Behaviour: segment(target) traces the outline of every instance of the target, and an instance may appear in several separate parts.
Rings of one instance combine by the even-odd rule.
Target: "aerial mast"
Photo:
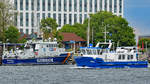
[[[89,43],[90,35],[90,17],[89,15],[88,23],[87,36],[87,47],[89,47]]]

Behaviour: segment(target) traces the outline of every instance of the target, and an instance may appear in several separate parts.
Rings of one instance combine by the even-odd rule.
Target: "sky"
[[[134,28],[135,28],[137,34],[140,35],[150,35],[150,0],[124,0],[124,18],[126,18],[129,23],[129,25],[133,27]]]

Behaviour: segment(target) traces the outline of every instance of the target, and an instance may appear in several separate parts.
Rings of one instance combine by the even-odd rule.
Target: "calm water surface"
[[[0,66],[0,84],[150,84],[150,68],[145,69],[127,69],[129,68],[123,69],[81,69],[71,68],[75,66],[73,65],[46,65],[42,66]]]

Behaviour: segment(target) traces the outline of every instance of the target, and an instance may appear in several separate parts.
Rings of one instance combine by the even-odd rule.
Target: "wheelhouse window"
[[[125,59],[125,55],[122,55],[122,59],[124,60]]]
[[[119,54],[118,59],[121,60],[121,55],[120,56]]]

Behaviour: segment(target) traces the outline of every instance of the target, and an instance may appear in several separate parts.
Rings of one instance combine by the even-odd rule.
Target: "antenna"
[[[89,41],[90,37],[89,39],[90,35],[90,17],[89,15],[88,23],[87,36],[87,47],[89,47]]]
[[[107,33],[110,33],[108,32],[107,32],[106,28],[107,30],[106,26],[107,28],[107,24],[105,27],[105,32],[103,32],[104,34],[105,43],[106,43],[107,37]],[[102,22],[102,24],[103,24],[103,23]]]

